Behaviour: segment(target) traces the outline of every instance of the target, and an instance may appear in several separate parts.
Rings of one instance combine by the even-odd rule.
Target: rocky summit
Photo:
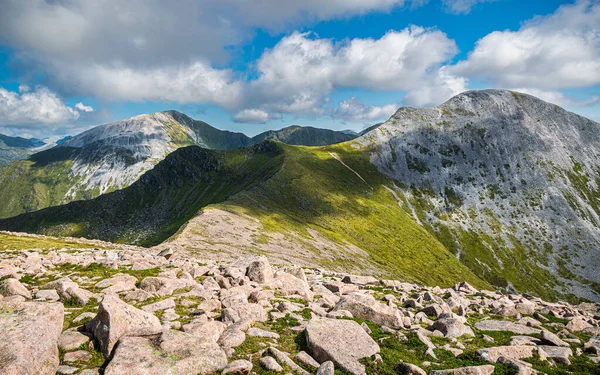
[[[431,287],[410,283],[285,264],[272,264],[264,256],[252,255],[229,261],[202,260],[174,250],[157,252],[131,246],[79,240],[66,241],[37,236],[17,236],[10,234],[4,241],[20,239],[27,249],[6,249],[0,253],[0,373],[8,375],[35,374],[175,375],[208,374],[263,374],[332,375],[339,372],[353,375],[374,374],[596,374],[600,366],[600,305],[589,303],[548,302],[536,297],[477,288],[464,281],[448,288]]]

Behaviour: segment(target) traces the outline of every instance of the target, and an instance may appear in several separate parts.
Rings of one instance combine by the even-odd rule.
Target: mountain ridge
[[[291,143],[326,144],[348,140],[355,137],[338,132],[313,128],[294,127],[264,133],[252,138],[243,134],[217,129],[203,121],[195,120],[180,112],[170,110],[151,114],[145,114],[101,125],[62,141],[58,146],[35,155],[28,160],[21,160],[0,169],[0,199],[7,203],[0,210],[0,217],[7,217],[77,200],[88,199],[129,186],[169,154],[179,148],[194,145],[210,149],[226,150],[250,146],[266,139],[275,139]]]

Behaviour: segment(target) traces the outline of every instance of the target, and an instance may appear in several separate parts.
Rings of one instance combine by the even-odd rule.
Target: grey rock
[[[331,361],[338,367],[357,375],[362,375],[366,372],[364,366],[358,361],[361,359],[379,353],[380,349],[376,342],[370,337],[358,323],[348,320],[343,320],[316,318],[310,321],[305,330],[306,339],[309,350],[314,358],[320,362]]]
[[[369,320],[380,325],[385,325],[392,328],[397,329],[403,328],[402,316],[398,310],[383,304],[375,300],[373,296],[356,293],[355,293],[342,297],[334,309],[334,311],[344,310],[350,312],[353,317]]]
[[[5,296],[11,296],[18,295],[22,296],[27,299],[31,299],[32,297],[31,292],[18,280],[14,278],[9,278],[4,280],[0,281],[0,295]]]
[[[429,373],[429,375],[490,375],[494,372],[495,368],[491,365],[484,365],[482,366],[472,366],[454,369],[442,370],[434,370]]]
[[[64,331],[59,337],[57,342],[59,349],[66,351],[70,351],[74,350],[78,348],[82,345],[90,342],[90,337],[80,332],[76,331]]]
[[[273,278],[273,271],[266,257],[259,257],[254,260],[248,265],[246,275],[252,281],[254,281],[260,284],[263,284],[271,282]]]
[[[59,361],[57,343],[58,338],[62,330],[64,315],[63,305],[59,303],[21,302],[2,299],[0,305],[0,373],[4,375],[20,375],[25,374],[54,375],[59,367]]]
[[[483,320],[475,323],[475,328],[484,331],[507,331],[522,335],[539,334],[541,330],[536,328],[530,327],[523,325],[514,323],[509,321],[499,320]]]
[[[460,319],[454,318],[446,318],[444,319],[439,319],[433,324],[433,328],[443,333],[445,337],[450,338],[455,338],[460,337],[464,335],[471,336],[475,336],[473,330],[469,327],[464,324]]]
[[[110,355],[114,346],[120,338],[126,335],[132,336],[137,335],[139,336],[155,334],[161,331],[162,329],[159,319],[154,315],[136,308],[122,301],[115,295],[106,295],[99,306],[98,313],[86,326],[87,331],[91,333],[98,342],[102,353],[106,356]]]
[[[283,371],[283,367],[277,363],[277,361],[272,357],[270,356],[266,356],[261,358],[259,362],[261,366],[265,369],[269,371],[281,372]]]
[[[315,369],[319,369],[320,365],[316,360],[307,353],[303,351],[300,351],[295,357],[296,360],[306,366],[314,368]]]
[[[216,344],[204,341],[197,337],[186,333],[172,330],[167,330],[154,337],[122,337],[115,349],[114,356],[105,369],[104,375],[160,375],[169,374],[173,375],[208,374],[222,370],[227,364],[227,358],[224,351]]]
[[[316,372],[316,375],[334,375],[335,371],[335,366],[333,362],[331,361],[327,361],[323,363],[322,363]]]
[[[252,363],[246,360],[241,359],[233,361],[226,366],[221,373],[222,375],[229,374],[245,375],[249,374],[253,367]]]

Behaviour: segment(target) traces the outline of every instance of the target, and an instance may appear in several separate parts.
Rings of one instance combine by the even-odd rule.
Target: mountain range
[[[0,201],[5,202],[0,208],[0,219],[78,200],[94,198],[102,194],[129,186],[172,152],[179,148],[194,145],[209,149],[228,150],[256,144],[266,139],[275,139],[289,144],[302,145],[323,145],[351,140],[357,136],[329,130],[307,127],[293,126],[276,131],[269,131],[251,138],[241,133],[219,130],[202,121],[198,121],[176,111],[167,111],[135,117],[95,127],[78,135],[63,140],[57,146],[6,166],[0,174]]]
[[[435,109],[401,108],[387,121],[339,144],[341,134],[326,133],[320,146],[294,146],[288,133],[317,145],[315,139],[292,129],[252,140],[238,133],[222,132],[176,112],[163,112],[101,126],[68,140],[58,147],[0,168],[0,198],[12,205],[1,214],[0,229],[66,236],[75,236],[164,248],[218,258],[237,257],[241,253],[259,253],[289,262],[391,277],[432,285],[449,286],[463,279],[479,287],[490,285],[512,291],[526,292],[547,298],[600,300],[600,124],[528,95],[502,90],[484,90],[461,93]],[[72,195],[71,186],[81,186],[88,196]],[[32,182],[35,175],[34,193],[22,193]],[[37,194],[37,199],[35,205],[22,204]],[[65,195],[79,201],[64,204]]]
[[[35,138],[28,139],[20,137],[13,137],[1,134],[0,135],[0,167],[13,161],[25,158],[38,151],[47,144],[43,141]]]

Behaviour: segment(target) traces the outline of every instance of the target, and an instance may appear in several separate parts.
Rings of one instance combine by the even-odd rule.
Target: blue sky
[[[400,105],[432,107],[467,89],[506,88],[530,93],[598,121],[600,116],[600,2],[596,0],[567,1],[543,0],[312,0],[182,0],[175,3],[155,0],[116,1],[6,0],[0,18],[0,132],[14,135],[44,137],[74,134],[101,123],[174,108],[220,128],[243,132],[249,135],[294,124],[358,130],[388,118]]]

